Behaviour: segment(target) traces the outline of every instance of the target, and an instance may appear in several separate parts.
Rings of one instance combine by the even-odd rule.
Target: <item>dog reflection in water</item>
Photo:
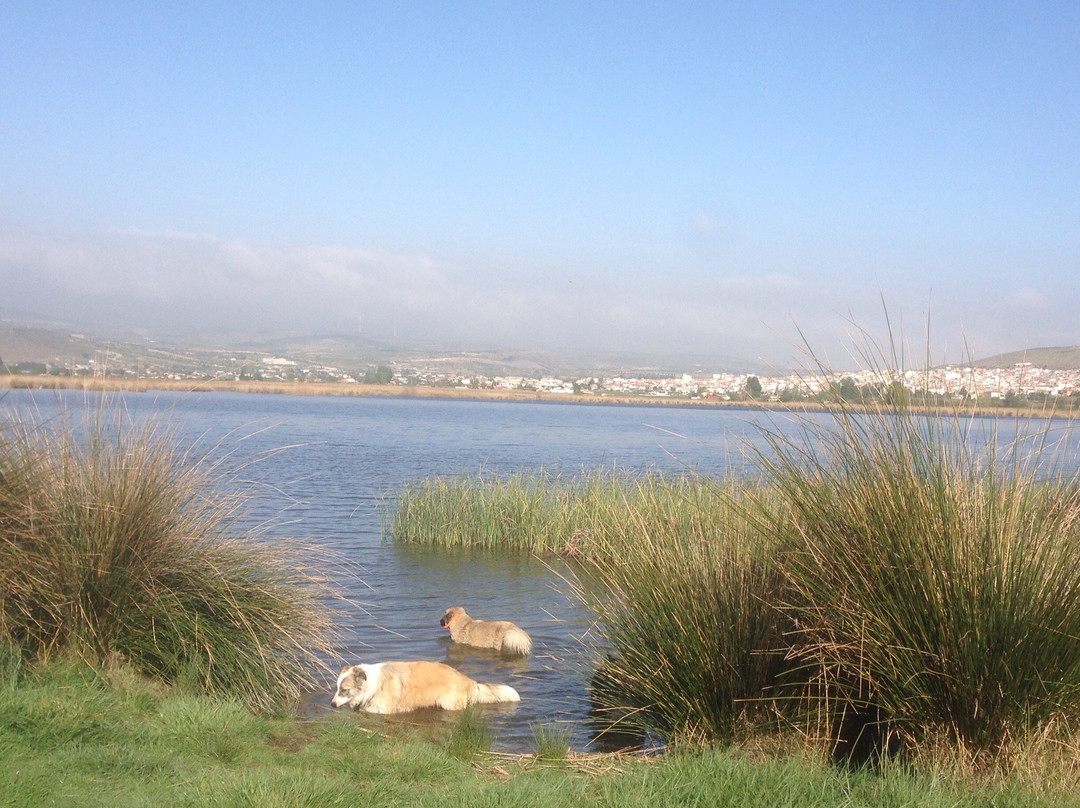
[[[528,634],[512,622],[477,620],[470,617],[461,606],[448,608],[440,621],[440,625],[448,629],[453,642],[481,648],[492,648],[506,655],[521,656],[528,655],[532,649],[532,641]]]
[[[461,710],[473,704],[488,704],[521,701],[516,690],[508,685],[480,683],[444,663],[429,661],[407,661],[345,666],[337,677],[336,692],[331,702],[334,707],[347,707],[368,713],[387,714],[402,713],[425,708],[439,708],[447,710]]]

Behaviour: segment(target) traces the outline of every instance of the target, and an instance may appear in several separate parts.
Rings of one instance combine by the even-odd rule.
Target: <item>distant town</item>
[[[708,403],[780,403],[895,400],[898,396],[913,403],[944,405],[967,401],[990,407],[1080,409],[1080,369],[1048,369],[1027,361],[1000,368],[954,365],[906,371],[884,370],[766,374],[720,372],[585,374],[516,374],[451,371],[442,366],[448,361],[371,361],[354,368],[251,351],[151,349],[133,351],[129,348],[96,349],[67,360],[0,362],[0,371],[31,386],[34,376],[98,379],[208,383],[267,383],[315,385],[366,385],[482,391],[533,392],[539,397],[631,398]]]

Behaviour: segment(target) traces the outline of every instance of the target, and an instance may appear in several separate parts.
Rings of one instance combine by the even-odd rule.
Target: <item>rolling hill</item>
[[[986,368],[1005,368],[1014,366],[1021,363],[1029,363],[1033,366],[1054,370],[1065,370],[1080,369],[1080,345],[1069,347],[1051,347],[1035,348],[1000,354],[968,363],[973,367]]]
[[[672,357],[557,355],[551,351],[465,350],[458,348],[391,346],[355,337],[304,335],[282,336],[236,334],[200,340],[200,344],[184,344],[178,340],[155,340],[136,334],[75,333],[55,324],[0,323],[0,360],[9,365],[32,362],[64,367],[95,360],[133,368],[168,367],[185,374],[215,364],[226,354],[236,361],[259,361],[259,357],[282,356],[306,365],[323,365],[362,371],[365,367],[386,364],[413,366],[451,373],[493,375],[559,375],[622,374],[648,376],[676,375],[687,372],[763,372],[757,365],[729,357],[677,356]],[[987,357],[965,364],[981,368],[1009,368],[1023,362],[1052,370],[1080,370],[1080,346],[1035,348]]]

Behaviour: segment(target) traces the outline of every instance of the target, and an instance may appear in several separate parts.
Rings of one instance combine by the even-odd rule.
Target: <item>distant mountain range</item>
[[[0,360],[10,366],[28,362],[69,368],[92,361],[132,369],[170,369],[187,374],[220,363],[226,356],[231,363],[256,362],[267,356],[287,359],[305,367],[331,367],[353,372],[380,365],[412,367],[422,371],[462,375],[579,377],[591,375],[670,376],[694,371],[768,373],[767,367],[731,358],[696,356],[647,357],[631,355],[589,355],[536,350],[471,349],[449,346],[419,346],[384,344],[358,336],[297,334],[287,335],[266,335],[239,333],[208,335],[198,338],[151,336],[132,332],[111,333],[66,328],[61,324],[33,324],[0,322]]]
[[[535,350],[471,350],[440,346],[387,345],[357,336],[296,334],[290,335],[222,334],[204,337],[194,342],[181,337],[152,339],[139,333],[110,334],[73,331],[54,323],[31,324],[0,321],[0,357],[6,364],[35,363],[70,366],[110,356],[126,367],[173,366],[177,372],[191,372],[225,355],[251,358],[281,357],[306,366],[317,365],[354,371],[377,365],[394,365],[459,374],[580,377],[590,375],[668,376],[699,372],[717,372],[775,374],[776,369],[728,357],[705,356],[567,355]],[[1011,367],[1022,362],[1054,370],[1080,369],[1080,346],[1031,349],[993,356],[965,363],[980,368]]]

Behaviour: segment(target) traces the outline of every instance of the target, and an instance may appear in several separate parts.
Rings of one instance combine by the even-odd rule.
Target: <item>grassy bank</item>
[[[606,757],[535,758],[498,756],[454,743],[455,728],[440,738],[426,735],[404,723],[343,712],[312,723],[254,714],[237,702],[181,694],[119,668],[107,677],[80,663],[58,660],[43,668],[28,668],[9,659],[0,678],[0,805],[23,806],[257,806],[493,806],[663,806],[710,805],[827,807],[882,806],[1033,808],[1077,805],[1076,798],[1058,781],[1033,782],[1019,777],[962,781],[945,771],[916,777],[897,768],[880,774],[842,771],[802,756],[752,756],[729,751],[676,752],[660,758]]]

